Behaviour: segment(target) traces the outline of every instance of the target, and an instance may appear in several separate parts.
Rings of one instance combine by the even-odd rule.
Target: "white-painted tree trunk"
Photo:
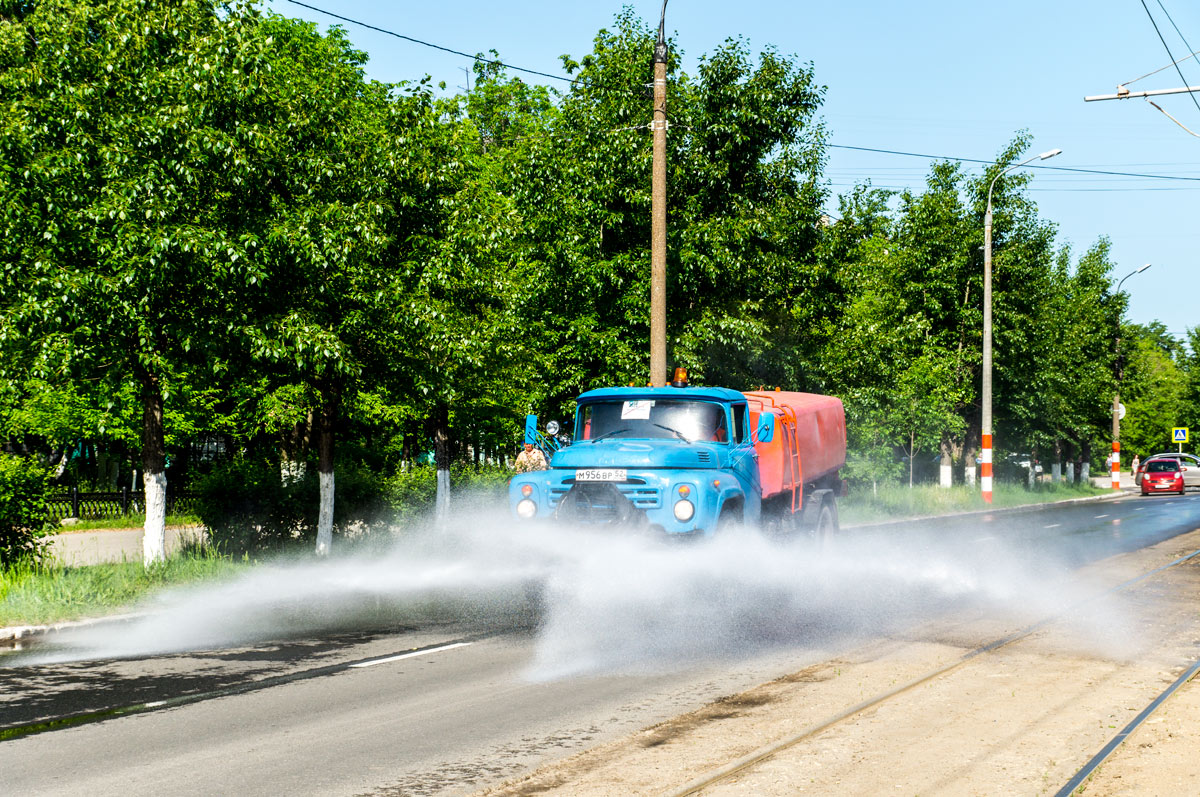
[[[1090,462],[1084,461],[1081,465],[1081,469],[1080,482],[1086,484],[1090,483]]]
[[[952,465],[948,464],[942,464],[940,467],[940,473],[939,486],[943,488],[948,488],[952,487]]]
[[[146,509],[143,542],[143,560],[146,567],[165,559],[165,526],[167,478],[165,472],[146,473],[144,479]]]
[[[964,466],[964,482],[968,485],[973,486],[976,484],[977,466],[972,460]]]
[[[440,525],[448,521],[450,513],[450,475],[448,470],[444,469],[437,470],[435,514],[436,521]]]
[[[1062,481],[1062,468],[1061,463],[1055,462],[1052,466],[1051,479],[1052,483],[1058,483]]]
[[[335,485],[334,472],[319,472],[320,505],[318,520],[316,551],[317,555],[327,555],[331,552]]]

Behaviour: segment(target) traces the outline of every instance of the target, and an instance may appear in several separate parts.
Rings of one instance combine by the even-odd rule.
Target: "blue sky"
[[[755,52],[769,45],[814,65],[818,81],[828,87],[822,112],[832,144],[974,159],[993,159],[1018,130],[1028,129],[1034,138],[1028,155],[1058,147],[1064,152],[1044,165],[1196,178],[1189,182],[1038,170],[1029,190],[1043,217],[1059,225],[1059,244],[1070,243],[1078,257],[1102,235],[1112,240],[1116,280],[1147,262],[1153,267],[1125,282],[1131,320],[1143,323],[1158,319],[1177,335],[1199,324],[1200,272],[1195,263],[1200,201],[1200,141],[1141,99],[1085,103],[1083,96],[1114,93],[1116,86],[1171,63],[1145,7],[1149,8],[1176,59],[1200,47],[1200,5],[1177,0],[1045,0],[982,4],[929,0],[915,3],[670,0],[665,18],[688,71],[694,71],[698,58],[732,35],[746,38]],[[495,49],[508,64],[561,75],[559,54],[588,54],[596,31],[611,24],[621,2],[371,2],[367,0],[304,0],[308,5],[468,54]],[[369,54],[368,76],[390,82],[430,76],[454,90],[465,83],[470,60],[342,22],[353,44]],[[929,160],[833,148],[825,174],[835,195],[868,178],[878,187],[922,187]],[[1200,57],[1179,63],[1186,84],[1173,67],[1129,85],[1132,91],[1200,84]],[[1187,127],[1200,134],[1200,109],[1187,94],[1156,98],[1156,102]],[[337,20],[286,0],[270,0],[266,6],[280,13],[329,25]],[[644,19],[658,23],[660,0],[628,2]]]

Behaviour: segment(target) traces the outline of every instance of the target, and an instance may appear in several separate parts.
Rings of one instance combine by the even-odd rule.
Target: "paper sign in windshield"
[[[623,402],[621,417],[624,420],[649,420],[651,410],[655,403],[655,400],[632,400]]]

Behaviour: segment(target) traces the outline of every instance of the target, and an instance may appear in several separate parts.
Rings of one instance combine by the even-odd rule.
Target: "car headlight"
[[[687,500],[678,500],[674,506],[674,515],[677,520],[681,522],[685,522],[689,520],[694,516],[695,508],[693,503]]]
[[[523,519],[532,519],[537,513],[537,507],[535,502],[529,499],[523,499],[516,504],[516,514]]]

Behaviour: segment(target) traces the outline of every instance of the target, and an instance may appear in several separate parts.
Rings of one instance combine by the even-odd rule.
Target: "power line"
[[[574,84],[578,80],[512,65],[497,59],[490,59],[428,42],[325,10],[298,0],[287,0],[291,3],[334,18],[407,41],[484,63],[500,66],[504,68]],[[1169,180],[1194,181],[1200,182],[1200,177],[1189,177],[1132,173],[1064,167],[1031,165],[1025,168],[1081,173]],[[950,160],[967,163],[994,164],[989,160],[932,155],[874,148],[829,144],[830,148],[864,151],[939,160]],[[1200,110],[1200,101],[1197,106]]]
[[[1195,191],[1200,190],[1200,186],[1195,187],[1163,187],[1159,188],[1143,187],[1133,187],[1093,188],[1082,187],[1074,188],[1060,188],[1032,187],[1025,189],[1031,193],[1084,193],[1107,192],[1160,192]],[[887,191],[903,191],[913,188],[908,184],[876,183],[872,181],[870,187]],[[852,182],[842,182],[835,180],[828,183],[831,188],[858,188],[862,183]]]
[[[1178,63],[1175,59],[1148,7],[1145,0],[1140,0],[1154,28],[1170,59],[1175,62],[1174,66],[1184,86],[1190,85],[1184,77]],[[1200,111],[1200,100],[1198,100],[1193,92],[1188,92],[1192,99],[1198,111]],[[1174,27],[1174,22],[1166,11],[1161,2],[1158,3]],[[1185,41],[1185,46],[1191,49]],[[1179,32],[1177,26],[1175,31]]]
[[[940,155],[934,155],[876,148],[846,145],[828,144],[828,148],[842,149],[922,158],[929,160],[942,160],[993,165],[995,161],[989,160]],[[1029,165],[1024,168],[1080,173],[1167,180],[1192,181],[1200,182],[1200,177],[1191,177],[1133,173],[1113,171],[1050,166]]]
[[[325,10],[296,0],[287,0],[291,3],[337,19],[410,42],[474,60],[482,63],[501,66],[505,68],[569,83],[574,83],[574,79],[539,71],[511,65],[499,60],[485,58],[477,54],[471,54],[418,39],[334,13]]]

